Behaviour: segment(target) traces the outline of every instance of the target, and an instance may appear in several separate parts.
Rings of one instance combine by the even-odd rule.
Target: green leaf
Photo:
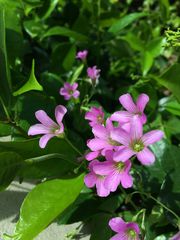
[[[90,240],[98,240],[102,239],[105,240],[109,240],[112,235],[112,231],[111,230],[108,226],[108,223],[112,216],[111,214],[101,213],[100,213],[93,216],[91,226],[92,232]]]
[[[62,212],[71,204],[73,203],[79,194],[83,186],[83,174],[73,179],[65,180],[53,180],[42,183],[38,185],[28,194],[23,203],[21,207],[19,220],[16,225],[14,236],[13,240],[28,240],[33,239],[42,231]]]
[[[157,82],[165,87],[171,91],[178,100],[179,102],[180,100],[180,68],[180,63],[175,63],[175,64],[171,66],[168,70],[159,77],[153,76],[154,78]]]
[[[1,191],[8,187],[9,185],[13,180],[22,164],[22,157],[18,154],[15,152],[1,152],[0,155],[0,191]]]
[[[72,38],[79,41],[86,41],[89,39],[84,35],[82,34],[69,29],[64,27],[56,26],[51,28],[43,35],[43,39],[44,38],[57,35],[62,36],[64,36]]]
[[[132,49],[139,51],[144,51],[145,47],[143,42],[134,34],[130,32],[128,34],[120,38],[128,42]]]
[[[10,72],[8,62],[6,44],[6,40],[5,21],[5,10],[2,8],[0,8],[0,87],[1,91],[0,92],[0,96],[6,106],[9,106],[11,98],[11,88],[12,90],[11,81]]]
[[[70,82],[73,83],[77,80],[81,73],[84,67],[84,64],[81,64],[74,72],[71,78]]]
[[[29,91],[34,90],[42,91],[43,89],[43,88],[38,82],[35,76],[34,72],[35,64],[33,59],[32,63],[32,67],[30,76],[28,82],[25,83],[20,89],[13,93],[14,96],[17,96]]]
[[[143,76],[145,76],[151,68],[152,67],[154,58],[153,57],[151,53],[147,51],[146,50],[143,54],[142,52],[141,63],[141,64]]]
[[[43,20],[48,18],[54,10],[59,2],[59,0],[48,0],[44,2],[42,12],[39,14],[41,15]]]
[[[163,49],[163,45],[165,44],[165,39],[163,37],[159,37],[157,38],[156,38],[152,40],[148,43],[146,47],[146,51],[148,51],[154,58],[158,56],[162,53]]]
[[[69,50],[63,62],[62,66],[63,66],[66,71],[67,69],[67,71],[71,69],[75,60],[76,52],[76,47],[74,44]]]
[[[136,20],[147,15],[147,14],[142,12],[138,13],[139,12],[135,13],[132,13],[125,16],[118,20],[114,23],[112,25],[109,29],[108,31],[114,34],[117,34],[123,29],[127,26],[134,22]]]

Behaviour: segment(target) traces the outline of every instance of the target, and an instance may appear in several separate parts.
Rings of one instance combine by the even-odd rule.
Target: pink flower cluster
[[[76,99],[79,97],[80,93],[77,89],[78,87],[78,83],[73,83],[65,82],[62,88],[60,88],[59,94],[63,96],[65,100]],[[88,67],[87,70],[87,75],[91,80],[93,85],[97,85],[96,84],[100,76],[100,69],[97,69],[97,66],[92,66],[94,67]],[[81,51],[77,52],[76,57],[77,59],[82,60],[85,64],[86,57],[87,59],[88,51],[86,50]]]
[[[92,132],[94,135],[93,139],[88,140],[87,145],[91,151],[86,156],[87,161],[92,161],[89,165],[89,172],[85,177],[85,185],[90,188],[96,186],[98,196],[105,197],[117,190],[119,183],[125,188],[133,187],[133,179],[130,173],[132,162],[130,158],[134,156],[138,159],[141,164],[145,165],[149,165],[153,164],[155,160],[155,156],[148,147],[152,144],[162,139],[164,133],[160,130],[153,130],[144,134],[143,133],[143,125],[148,121],[144,112],[145,107],[149,100],[149,97],[145,94],[141,94],[138,98],[135,104],[130,94],[125,94],[120,96],[119,101],[125,110],[114,112],[105,122],[102,108],[91,108],[89,112],[87,112],[85,118],[90,121],[90,125],[92,128]],[[99,161],[97,157],[103,157],[106,161]],[[114,123],[115,120],[116,126]]]

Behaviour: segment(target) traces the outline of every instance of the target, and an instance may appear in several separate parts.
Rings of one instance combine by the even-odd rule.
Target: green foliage
[[[83,177],[82,175],[76,178],[67,180],[51,180],[40,184],[35,187],[27,196],[24,201],[20,211],[20,218],[16,226],[15,232],[13,238],[14,240],[18,240],[22,239],[27,240],[32,239],[36,236],[55,218],[69,205],[75,200],[82,188],[83,184]]]
[[[40,182],[27,196],[21,208],[20,215],[13,238],[15,240],[30,240],[35,237],[56,218],[59,224],[67,224],[81,221],[89,226],[91,230],[91,240],[109,240],[113,234],[108,226],[109,219],[115,216],[122,216],[127,222],[135,219],[141,227],[143,240],[163,240],[167,239],[177,232],[177,220],[180,207],[179,202],[180,190],[179,186],[180,152],[179,148],[180,134],[180,85],[179,30],[178,1],[158,0],[132,1],[100,0],[96,1],[58,0],[0,0],[0,152],[0,191],[4,191],[16,177],[20,182],[33,179]],[[84,116],[91,106],[102,106],[106,116],[121,108],[118,101],[119,95],[129,92],[135,99],[141,93],[149,94],[150,100],[145,111],[148,121],[144,130],[161,129],[165,132],[165,139],[151,147],[156,157],[155,163],[151,166],[142,166],[134,159],[132,172],[135,183],[131,189],[124,190],[120,188],[106,199],[97,197],[94,190],[89,190],[83,186],[83,175],[76,176],[87,171],[87,164],[84,158],[86,151],[86,140],[92,138],[92,133]],[[34,116],[35,111],[42,109],[54,120],[54,108],[60,104],[66,106],[68,110],[63,121],[65,128],[66,139],[54,138],[49,141],[45,149],[39,149],[39,138],[34,138],[27,135],[29,127],[37,122]],[[80,95],[78,100],[65,101],[58,91],[65,82],[77,82]],[[94,86],[87,76],[87,68],[95,65],[101,69],[99,82]],[[88,49],[88,58],[83,61],[76,59],[77,51]]]

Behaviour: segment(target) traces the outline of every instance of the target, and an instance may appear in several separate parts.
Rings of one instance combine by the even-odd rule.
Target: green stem
[[[173,215],[174,215],[174,216],[179,222],[179,217],[176,213],[161,202],[152,196],[151,194],[138,191],[134,192],[130,195],[138,194],[136,193],[143,195],[144,195],[148,198],[150,198],[160,205],[161,206],[168,211]]]
[[[81,156],[83,156],[83,153],[80,152],[74,145],[75,144],[71,144],[73,143],[66,137],[64,138],[67,143]]]
[[[128,199],[129,202],[135,210],[139,210],[138,209],[134,203],[131,199],[132,198]],[[121,191],[122,191],[125,196],[125,198],[128,198],[128,195],[122,187],[120,186]]]
[[[11,118],[9,113],[6,107],[2,98],[0,96],[0,101],[2,105],[4,111],[9,122],[10,120],[11,122]]]
[[[22,136],[26,138],[28,138],[27,132],[25,131],[19,126],[14,122],[10,121],[12,122],[7,123],[12,126],[20,133],[21,133]]]

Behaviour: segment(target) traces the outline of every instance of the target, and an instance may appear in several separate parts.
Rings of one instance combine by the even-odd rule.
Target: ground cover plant
[[[91,240],[129,240],[138,239],[155,240],[180,240],[180,150],[179,146],[180,136],[180,73],[179,50],[180,42],[179,27],[180,19],[178,15],[180,8],[180,1],[156,0],[133,1],[129,0],[67,0],[0,0],[0,167],[0,190],[4,192],[15,178],[20,182],[34,180],[37,184],[26,197],[20,209],[19,219],[13,233],[4,233],[1,239],[28,240],[33,239],[50,224],[55,221],[59,224],[68,224],[81,221],[83,223],[71,234],[67,235],[66,239],[80,239],[83,234],[83,226],[87,226]]]

